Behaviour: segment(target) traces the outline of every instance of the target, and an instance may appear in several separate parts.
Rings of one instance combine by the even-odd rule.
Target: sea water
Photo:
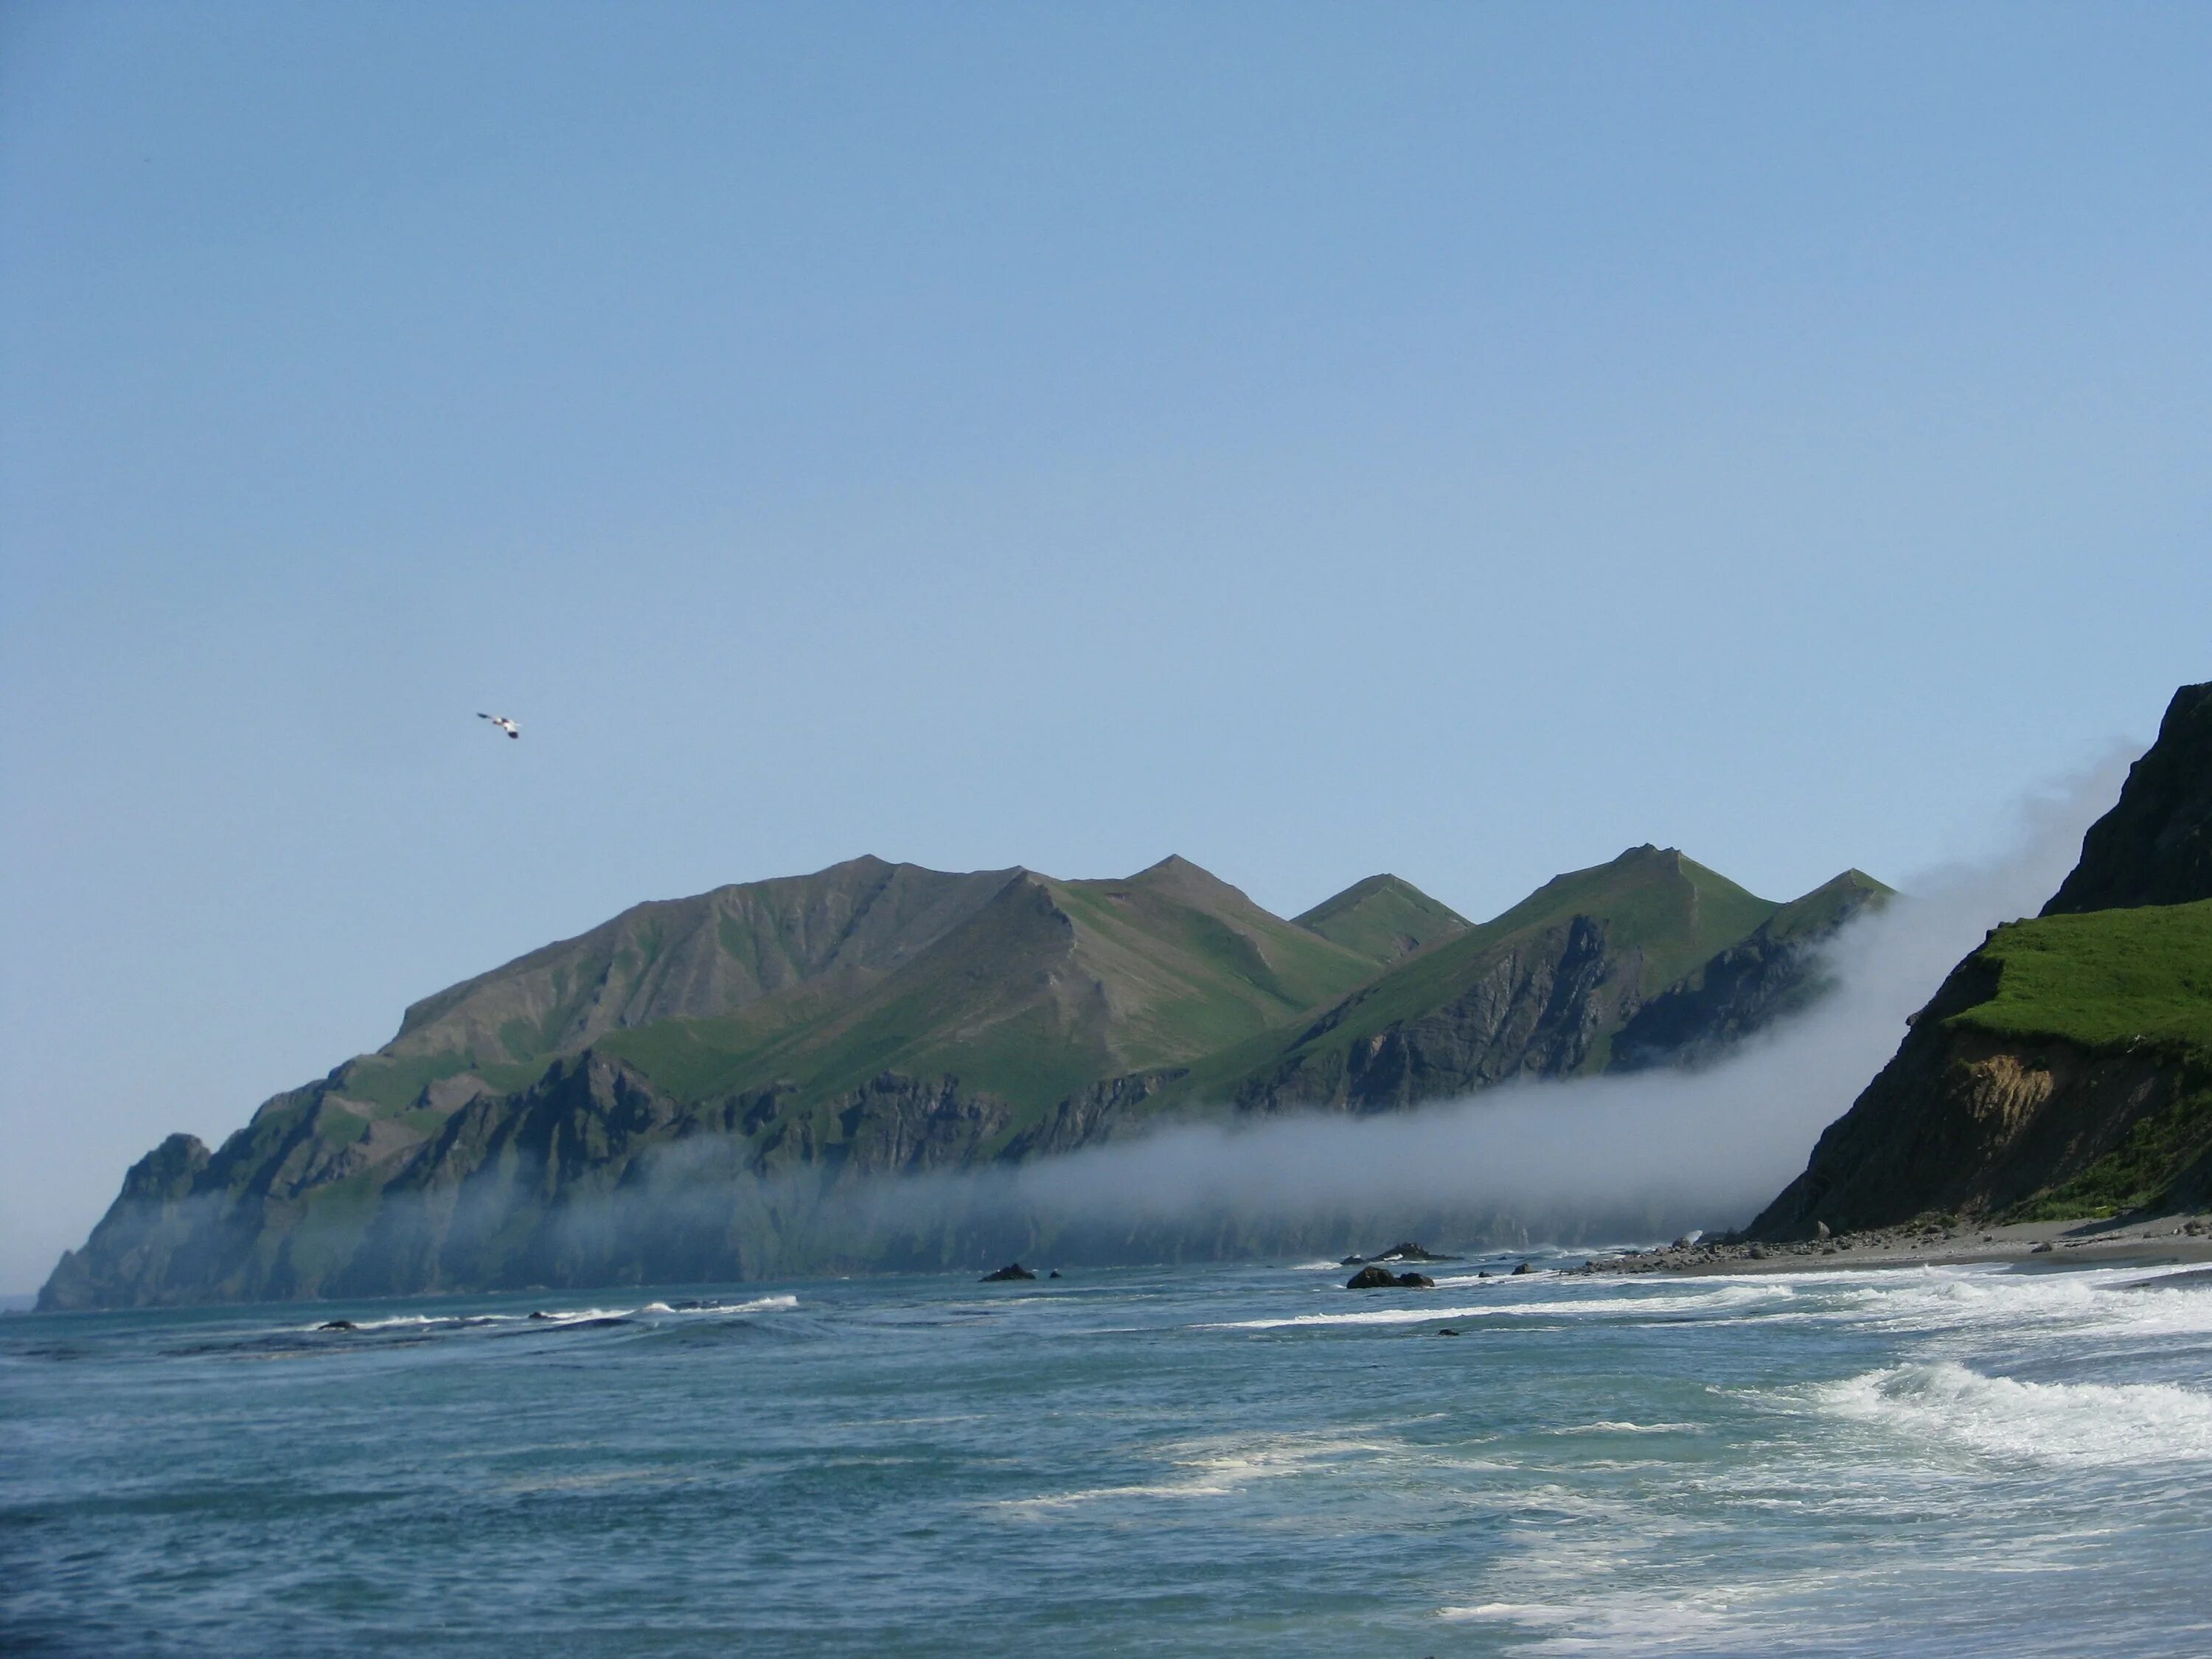
[[[968,1655],[2172,1654],[2212,1651],[2212,1284],[2179,1271],[1899,1270],[1693,1279],[1498,1273],[1520,1257],[1433,1267],[1435,1291],[1351,1292],[1334,1262],[1131,1268],[994,1285],[963,1275],[0,1320],[0,1650],[88,1654]]]

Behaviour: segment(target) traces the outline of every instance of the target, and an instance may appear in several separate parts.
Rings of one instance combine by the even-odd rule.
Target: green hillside
[[[1355,953],[1270,915],[1235,888],[1174,857],[1122,881],[1060,881],[1025,872],[930,948],[856,998],[826,1006],[822,994],[807,987],[720,1018],[668,1021],[601,1038],[597,1051],[627,1061],[659,1087],[684,1100],[781,1085],[801,1108],[850,1090],[887,1070],[916,1077],[946,1074],[1035,1113],[1091,1082],[1192,1059],[1283,1024],[1366,980],[1374,965]]]
[[[1638,989],[1647,994],[1657,991],[1757,927],[1779,908],[1676,852],[1645,845],[1607,864],[1559,876],[1496,918],[1471,928],[1383,975],[1352,1000],[1345,1017],[1333,1025],[1328,1040],[1340,1044],[1378,1033],[1389,1025],[1417,1018],[1446,1004],[1501,958],[1581,915],[1601,924],[1616,944],[1639,951]]]
[[[1838,925],[1870,904],[1878,908],[1897,896],[1894,889],[1856,868],[1849,869],[1798,898],[1782,904],[1759,931],[1766,938],[1781,944],[1825,938]]]
[[[1346,1103],[1369,1060],[1391,1045],[1406,1051],[1401,1102],[1478,1088],[1514,1074],[1590,1071],[1604,1066],[1612,1035],[1632,1009],[1755,930],[1782,909],[1674,851],[1644,845],[1600,866],[1559,876],[1494,919],[1453,934],[1404,959],[1314,1019],[1210,1056],[1161,1102],[1164,1109],[1212,1099],[1269,1105]],[[1547,1014],[1571,1011],[1578,1030],[1570,1034],[1546,1025]]]
[[[1392,963],[1437,940],[1467,930],[1468,921],[1397,876],[1386,873],[1368,877],[1293,919],[1296,923],[1379,963]]]
[[[1949,1026],[2022,1040],[2056,1039],[2092,1051],[2124,1050],[2142,1043],[2212,1053],[2212,900],[2181,904],[2053,915],[2002,926],[1976,955],[1999,969],[1996,993],[1990,1000],[1948,1018]]]
[[[1021,872],[1010,870],[951,874],[863,856],[809,875],[728,886],[691,897],[638,905],[576,939],[548,945],[410,1006],[382,1057],[403,1061],[458,1054],[473,1066],[530,1062],[578,1049],[605,1033],[669,1019],[731,1013],[809,984],[830,980],[848,994],[896,969],[982,908]]]

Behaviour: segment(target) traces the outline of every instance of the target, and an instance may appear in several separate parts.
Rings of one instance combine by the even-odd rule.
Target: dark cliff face
[[[2048,915],[2188,902],[2212,897],[2212,683],[2181,687],[2170,703],[2155,743],[2131,769],[2118,804],[2087,832],[2080,862],[2042,912]]]
[[[1947,1022],[1986,1000],[1992,988],[1987,963],[1969,957],[1922,1014],[1895,1058],[1817,1144],[1807,1170],[1751,1224],[1752,1237],[1778,1241],[1811,1237],[1820,1223],[1838,1232],[1899,1224],[1925,1215],[2001,1216],[2043,1201],[2051,1213],[2094,1213],[2100,1196],[2139,1189],[2176,1201],[2202,1192],[2201,1161],[2212,1148],[2212,1124],[2200,1110],[2212,1070],[2197,1055],[2147,1045],[2133,1051],[2102,1051],[2055,1038],[2021,1040]],[[2147,1154],[2163,1161],[2119,1172],[2130,1180],[2097,1181],[2148,1139]]]
[[[384,1142],[324,1093],[285,1097],[214,1154],[192,1138],[175,1135],[132,1168],[122,1194],[82,1250],[66,1256],[41,1295],[42,1310],[483,1289],[727,1280],[879,1260],[896,1241],[830,1237],[838,1195],[875,1177],[973,1168],[1010,1119],[1007,1103],[948,1078],[918,1080],[888,1073],[805,1114],[787,1113],[772,1090],[695,1105],[670,1099],[629,1069],[586,1051],[514,1095],[479,1095],[448,1115],[435,1135]],[[1001,1155],[1004,1161],[1109,1139],[1159,1085],[1159,1075],[1120,1079],[1081,1091]],[[907,1265],[939,1265],[909,1243]],[[333,1117],[355,1138],[334,1145]]]
[[[1895,1057],[1818,1142],[1805,1171],[1751,1224],[1753,1237],[1779,1240],[1808,1237],[1821,1223],[1837,1232],[1893,1225],[1928,1214],[1988,1215],[2003,1212],[2081,1175],[2122,1145],[2136,1125],[2203,1082],[2159,1051],[2102,1055],[2060,1040],[2018,1041],[1954,1024],[1954,1018],[1987,1003],[1997,990],[1997,968],[1979,952],[1963,962],[1919,1015]]]
[[[1834,986],[1821,954],[1847,922],[1894,896],[1887,887],[1853,869],[1779,910],[1742,941],[1723,951],[1694,973],[1636,1007],[1612,1042],[1608,1070],[1635,1071],[1658,1066],[1699,1066],[1717,1060],[1745,1038],[1810,1007]]]
[[[1802,1238],[1823,1222],[1834,1231],[1896,1224],[1928,1213],[2106,1213],[2121,1206],[2162,1206],[2203,1197],[2212,1165],[2212,1060],[2186,1013],[2186,986],[2212,969],[2199,945],[2159,954],[2157,973],[2120,974],[2081,953],[2095,931],[2127,941],[2154,937],[2150,923],[2212,897],[2212,684],[2177,692],[2155,743],[2131,770],[2118,802],[2086,833],[2081,858],[2042,915],[2102,921],[2027,922],[2000,929],[1956,969],[1915,1022],[1895,1056],[1817,1144],[1807,1169],[1751,1225],[1756,1237]],[[2047,980],[2024,1027],[2020,1013],[1991,1018],[2004,988],[2006,934],[2031,934],[2065,971]]]
[[[1820,941],[1782,940],[1758,935],[1720,954],[1694,983],[1672,987],[1635,1010],[1613,1041],[1609,1070],[1622,1071],[1707,1062],[1719,1058],[1743,1038],[1812,1005],[1831,985],[1817,963]]]
[[[1601,1035],[1618,1024],[1623,1006],[1633,1006],[1641,966],[1640,952],[1613,949],[1602,923],[1579,915],[1501,953],[1442,1007],[1343,1045],[1324,1042],[1352,1006],[1339,1006],[1303,1034],[1298,1048],[1281,1064],[1244,1082],[1234,1098],[1243,1110],[1279,1111],[1310,1107],[1376,1113],[1472,1092],[1519,1076],[1567,1076],[1586,1068]]]

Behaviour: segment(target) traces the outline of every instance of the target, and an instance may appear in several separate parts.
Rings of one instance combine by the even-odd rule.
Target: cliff
[[[2022,1218],[2099,1216],[2201,1202],[2212,1190],[2212,862],[2206,836],[2212,812],[2212,686],[2187,686],[2176,694],[2154,744],[2132,769],[2117,805],[2086,833],[2081,860],[2039,917],[1999,927],[1953,972],[1914,1021],[1897,1054],[1816,1145],[1807,1169],[1751,1225],[1753,1237],[1779,1239],[1899,1224],[1930,1212]]]

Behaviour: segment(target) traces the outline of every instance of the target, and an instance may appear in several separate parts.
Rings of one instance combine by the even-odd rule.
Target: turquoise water
[[[1104,1270],[1015,1286],[940,1277],[0,1320],[0,1649],[104,1654],[1473,1655],[1498,1653],[2148,1654],[2212,1650],[2212,1285],[2134,1272],[1917,1271],[1693,1280],[1474,1278],[1474,1267],[1438,1269],[1436,1291],[1349,1293],[1333,1265]]]

